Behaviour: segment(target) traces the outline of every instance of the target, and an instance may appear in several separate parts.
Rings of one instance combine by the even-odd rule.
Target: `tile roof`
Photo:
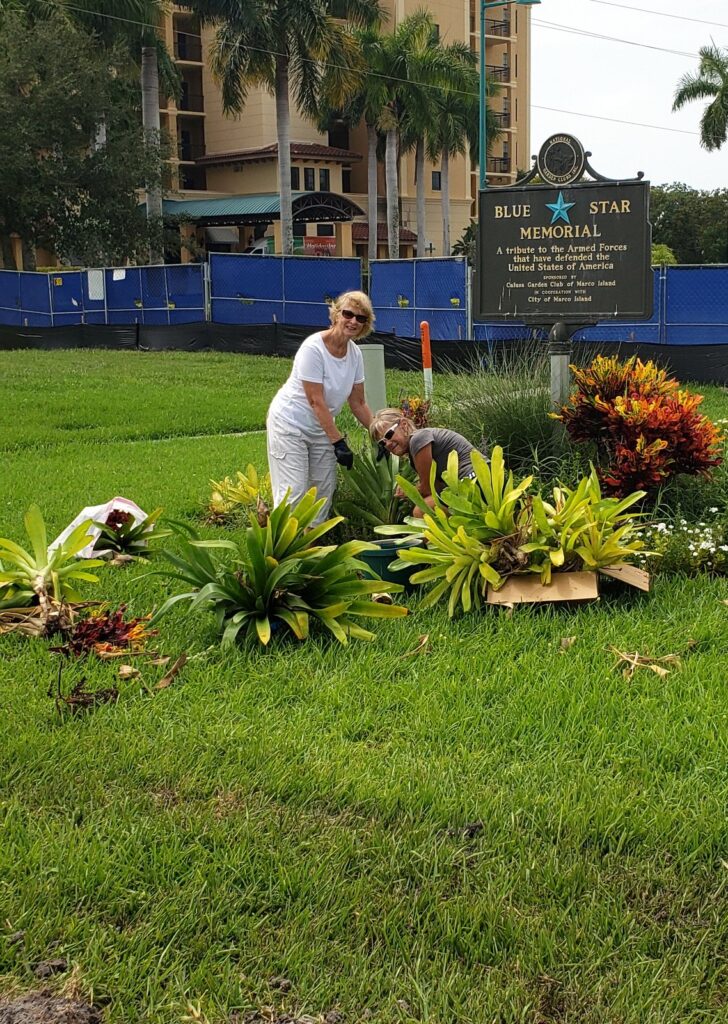
[[[352,227],[352,241],[359,243],[368,241],[369,235],[368,223],[353,222]],[[400,243],[416,243],[417,239],[417,235],[409,229],[404,227],[400,227],[399,237]],[[388,240],[388,229],[386,224],[379,222],[377,225],[377,241],[385,244]]]
[[[291,142],[291,159],[303,159],[307,158],[342,163],[349,163],[361,160],[363,156],[356,152],[316,143],[305,143]],[[268,146],[251,149],[211,154],[198,158],[197,164],[210,166],[246,162],[267,161],[277,159],[278,147],[276,142]]]

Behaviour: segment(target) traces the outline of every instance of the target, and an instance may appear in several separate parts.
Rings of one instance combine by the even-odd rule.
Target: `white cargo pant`
[[[294,427],[271,412],[267,421],[267,445],[268,459],[274,503],[279,504],[289,491],[289,503],[296,504],[311,487],[316,487],[319,498],[327,498],[326,503],[314,522],[320,523],[328,516],[336,484],[337,465],[332,444],[324,435],[322,440],[311,440]]]

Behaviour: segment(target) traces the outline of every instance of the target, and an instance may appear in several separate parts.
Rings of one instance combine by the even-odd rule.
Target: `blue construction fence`
[[[636,322],[602,322],[575,335],[576,340],[588,342],[635,342],[668,345],[728,344],[728,266],[719,265],[663,267],[654,270],[654,296],[653,315],[649,320]],[[473,338],[477,341],[500,341],[526,336],[530,330],[525,324],[514,322],[496,324],[475,322],[473,326]]]
[[[211,254],[209,264],[197,264],[95,269],[41,273],[0,270],[0,324],[19,327],[49,327],[76,324],[126,324],[169,325],[207,321],[222,324],[259,324],[320,325],[327,321],[326,303],[342,291],[361,288],[362,270],[359,259],[327,257],[284,257],[234,254]],[[375,310],[377,331],[407,338],[417,338],[421,320],[429,321],[432,340],[457,342],[472,337],[477,341],[500,341],[525,337],[532,330],[522,323],[470,323],[469,267],[463,257],[376,261],[370,267],[369,293]],[[639,323],[601,323],[578,334],[585,341],[631,341],[665,345],[728,343],[728,266],[686,266],[655,269],[653,317]]]

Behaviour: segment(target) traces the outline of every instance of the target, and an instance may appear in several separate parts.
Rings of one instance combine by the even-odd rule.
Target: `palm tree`
[[[425,106],[426,85],[433,84],[424,77],[427,51],[435,33],[434,22],[430,13],[421,9],[404,19],[391,35],[386,36],[383,41],[384,58],[387,66],[388,99],[381,116],[386,139],[385,158],[385,172],[387,207],[388,255],[390,259],[399,259],[399,203],[398,164],[401,129],[405,130],[405,142],[410,143],[413,136],[413,124],[416,120],[421,126],[426,117]],[[405,113],[411,99],[418,109],[405,120]]]
[[[441,171],[442,243],[442,255],[450,255],[450,216],[449,161],[451,156],[477,152],[479,139],[479,113],[477,55],[468,50],[462,54],[460,70],[461,80],[458,88],[452,88],[439,93],[436,112],[427,135],[427,156],[434,164],[439,162]],[[502,133],[493,116],[486,117],[488,150]],[[489,97],[496,95],[499,90],[498,84],[488,79],[487,92]],[[487,115],[492,114],[487,104]]]
[[[433,120],[438,94],[444,89],[458,86],[460,54],[467,48],[463,44],[439,45],[434,18],[428,10],[421,9],[404,19],[392,34],[383,40],[389,80],[389,100],[383,116],[387,116],[385,161],[387,190],[388,247],[390,259],[399,257],[399,198],[397,167],[399,151],[413,148],[415,152],[417,199],[418,256],[424,255],[425,229],[425,195],[424,168],[427,131]]]
[[[477,58],[465,43],[441,44],[430,15],[431,34],[424,52],[414,52],[412,60],[411,83],[407,91],[407,110],[403,126],[404,148],[415,148],[415,158],[417,229],[417,258],[424,257],[426,239],[425,158],[428,149],[433,152],[429,140],[438,127],[443,111],[451,101],[462,98],[467,113],[472,112],[474,99],[477,120],[477,75],[474,70]],[[465,151],[464,141],[469,127],[465,122],[460,128],[460,137],[452,141],[460,153]]]
[[[211,66],[222,87],[223,108],[226,113],[241,113],[251,86],[267,87],[275,95],[282,241],[283,254],[291,254],[293,250],[293,231],[290,152],[290,93],[292,88],[296,105],[305,116],[316,119],[319,104],[325,100],[332,106],[343,104],[354,89],[361,74],[358,51],[351,31],[337,20],[345,15],[355,25],[364,26],[378,22],[381,16],[378,0],[308,0],[181,0],[181,5],[196,13],[201,24],[214,25],[217,29],[211,56]],[[335,7],[337,19],[332,16]]]
[[[354,29],[354,37],[360,53],[362,68],[367,70],[360,77],[356,89],[343,107],[332,108],[322,103],[318,121],[320,130],[326,130],[334,119],[338,119],[355,128],[363,119],[367,132],[367,193],[368,215],[368,260],[370,264],[377,258],[377,243],[378,163],[377,154],[380,132],[386,131],[388,90],[385,55],[382,36],[376,27]]]
[[[701,99],[711,99],[704,111],[700,123],[700,145],[709,151],[719,150],[726,141],[728,130],[728,49],[710,45],[699,49],[700,60],[697,74],[687,73],[679,81],[673,104],[673,110],[680,110],[685,104]]]

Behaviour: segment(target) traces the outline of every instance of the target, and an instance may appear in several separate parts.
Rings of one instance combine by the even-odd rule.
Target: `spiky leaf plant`
[[[75,588],[77,580],[97,583],[99,578],[87,570],[103,564],[102,559],[85,560],[81,565],[76,559],[76,554],[93,539],[89,532],[90,522],[81,523],[61,545],[49,553],[46,528],[40,509],[33,503],[24,516],[25,528],[31,544],[32,553],[8,538],[0,538],[0,608],[20,608],[40,605],[43,612],[50,615],[52,607],[80,601],[80,597]]]
[[[170,536],[170,529],[161,529],[156,525],[163,510],[160,506],[141,521],[137,523],[131,513],[123,511],[112,511],[104,522],[95,523],[101,532],[94,546],[94,552],[109,552],[134,558],[149,558],[152,552],[149,543],[151,539],[160,540]]]
[[[362,541],[351,541],[340,546],[319,546],[316,542],[343,519],[338,516],[316,526],[311,526],[325,502],[317,499],[313,488],[294,507],[284,501],[273,509],[264,527],[252,519],[243,545],[230,540],[201,540],[189,526],[181,539],[181,553],[163,552],[178,571],[169,574],[191,585],[192,589],[170,598],[154,616],[153,624],[177,602],[190,601],[189,611],[203,608],[214,611],[224,647],[242,639],[268,644],[274,631],[282,626],[300,640],[307,638],[312,618],[345,644],[351,636],[371,640],[375,635],[355,622],[358,617],[391,618],[407,615],[407,608],[395,605],[383,605],[368,599],[373,592],[400,592],[403,586],[359,577],[369,568],[356,556],[374,546]],[[230,552],[233,559],[225,561],[213,557],[217,550]]]
[[[209,480],[212,489],[208,505],[208,515],[211,522],[223,522],[242,514],[251,517],[254,512],[261,526],[272,502],[270,474],[260,475],[252,464],[248,464],[244,472],[237,471],[235,480],[227,476],[219,481]]]
[[[438,494],[431,480],[434,508],[429,507],[416,489],[405,481],[399,482],[412,502],[423,511],[423,519],[409,519],[403,527],[381,527],[378,534],[418,533],[424,536],[426,548],[400,549],[398,559],[402,566],[415,564],[424,566],[411,577],[413,583],[435,583],[422,604],[428,606],[447,596],[449,615],[481,606],[488,585],[498,590],[508,575],[538,571],[544,584],[550,583],[552,571],[596,570],[630,559],[643,547],[637,531],[638,513],[627,511],[645,496],[641,491],[622,499],[603,497],[595,468],[573,490],[558,486],[553,488],[553,504],[528,493],[531,477],[516,485],[510,473],[506,475],[501,448],[494,447],[490,467],[476,451],[472,457],[476,479],[458,480],[457,453],[451,453],[443,479],[446,487]]]
[[[352,468],[343,478],[345,496],[337,501],[337,509],[355,523],[362,523],[369,527],[403,522],[407,511],[407,502],[397,496],[397,476],[405,468],[396,455],[376,460],[376,450],[368,443],[357,455]]]

